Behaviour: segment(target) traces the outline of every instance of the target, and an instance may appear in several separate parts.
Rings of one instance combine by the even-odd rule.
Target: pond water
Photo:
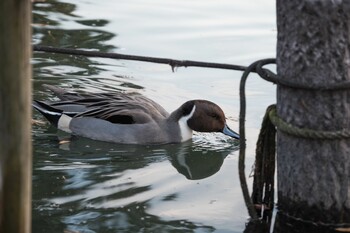
[[[241,191],[238,175],[238,144],[235,140],[216,134],[196,133],[192,141],[181,144],[157,146],[136,146],[105,143],[67,135],[47,125],[33,125],[33,232],[243,232],[248,217]],[[33,4],[33,44],[140,55],[245,65],[262,58],[275,57],[276,33],[274,1],[260,0],[235,1],[185,0],[113,0],[95,0],[57,1],[49,0]],[[216,69],[196,68],[177,68],[174,73],[169,66],[143,62],[84,57],[34,52],[32,61],[34,70],[33,81],[34,98],[40,100],[54,100],[54,95],[43,88],[41,84],[50,84],[82,91],[98,92],[111,91],[130,91],[140,93],[156,101],[170,112],[189,99],[206,99],[217,103],[224,111],[231,128],[238,132],[239,96],[239,80],[242,72]],[[267,106],[275,102],[275,87],[252,74],[247,85],[248,108],[246,121],[247,139],[247,151],[246,172],[248,177],[254,161],[255,144],[264,112]],[[34,111],[33,118],[45,121],[40,114]],[[69,139],[70,143],[59,144],[64,139]],[[251,188],[252,179],[247,179]]]

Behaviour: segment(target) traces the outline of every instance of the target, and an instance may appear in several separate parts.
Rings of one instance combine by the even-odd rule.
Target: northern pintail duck
[[[33,105],[48,121],[59,129],[72,134],[85,137],[96,140],[118,143],[129,144],[155,144],[178,143],[186,141],[192,138],[192,131],[205,132],[220,132],[236,139],[239,139],[239,135],[228,127],[225,120],[225,116],[220,107],[210,101],[202,100],[191,100],[186,102],[170,114],[161,106],[155,102],[139,94],[111,93],[75,93],[56,87],[49,85],[43,85],[48,89],[55,93],[60,100],[56,102],[48,102],[34,101]]]

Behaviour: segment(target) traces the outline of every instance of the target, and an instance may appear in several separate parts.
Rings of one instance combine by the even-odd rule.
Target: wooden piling
[[[278,160],[278,208],[284,216],[310,223],[317,223],[324,226],[350,224],[350,139],[312,139],[293,136],[278,130],[277,152]],[[277,19],[278,33],[277,56],[277,71],[279,78],[308,86],[325,86],[350,80],[350,1],[277,0]],[[294,126],[316,130],[335,131],[345,129],[350,129],[350,90],[308,90],[279,85],[277,92],[277,114],[283,119]]]
[[[26,233],[31,231],[31,171],[32,167],[31,128],[31,66],[30,62],[31,54],[31,1],[27,0],[1,0],[0,3],[0,232],[5,233]]]

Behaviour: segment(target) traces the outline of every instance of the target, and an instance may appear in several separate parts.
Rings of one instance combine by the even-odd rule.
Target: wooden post
[[[27,0],[0,0],[0,232],[7,233],[31,232],[31,170],[32,166],[31,131],[31,67],[30,63],[31,53],[31,1]]]
[[[278,32],[277,55],[277,72],[280,79],[284,79],[309,86],[324,86],[350,80],[350,1],[277,0],[277,22]],[[331,224],[350,223],[350,139],[332,140],[320,140],[300,138],[278,131],[277,151],[278,159],[278,207],[281,212],[294,218],[325,224]],[[279,84],[277,92],[277,113],[281,118],[295,126],[319,130],[333,130],[350,129],[350,90],[315,91],[290,88]]]

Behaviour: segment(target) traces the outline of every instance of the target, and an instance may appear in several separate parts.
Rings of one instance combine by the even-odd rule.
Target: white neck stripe
[[[187,115],[180,118],[178,122],[179,122],[180,129],[181,139],[182,142],[186,141],[192,138],[192,129],[188,126],[187,122],[193,115],[195,111],[196,107],[197,106],[193,105],[193,108],[191,112]]]

